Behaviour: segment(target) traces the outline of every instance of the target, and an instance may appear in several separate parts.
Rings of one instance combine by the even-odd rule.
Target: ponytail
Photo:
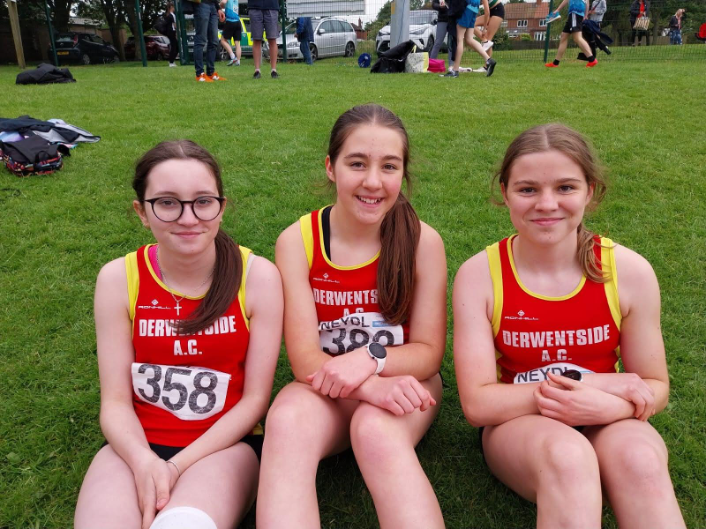
[[[419,241],[421,229],[420,221],[414,209],[406,197],[400,193],[394,206],[386,215],[381,225],[381,252],[377,275],[377,283],[380,309],[386,321],[394,325],[400,324],[408,319],[411,309],[415,277],[416,252]]]
[[[586,228],[582,221],[577,229],[577,253],[579,261],[583,274],[590,280],[599,283],[605,283],[610,280],[610,276],[604,272],[604,263],[596,258],[594,250],[596,244],[595,239],[595,234]]]
[[[241,284],[243,265],[239,247],[231,237],[220,228],[215,238],[216,258],[211,286],[204,298],[188,319],[179,321],[175,328],[181,334],[192,334],[209,326],[220,316],[224,314],[235,299]]]

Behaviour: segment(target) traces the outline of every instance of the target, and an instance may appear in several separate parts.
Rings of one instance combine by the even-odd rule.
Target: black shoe
[[[259,70],[256,70],[254,74],[253,75],[253,79],[259,79],[261,78],[261,74]]]
[[[441,77],[454,78],[460,77],[459,76],[459,72],[454,70],[450,70],[445,74]]]
[[[271,73],[271,78],[274,79],[278,79],[279,77],[279,76],[276,70],[272,70]]]
[[[486,76],[489,77],[493,74],[494,69],[496,65],[496,61],[494,59],[490,58],[486,61],[486,67],[485,65],[486,71]]]

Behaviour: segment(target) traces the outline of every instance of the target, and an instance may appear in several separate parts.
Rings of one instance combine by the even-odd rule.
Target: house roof
[[[505,4],[505,19],[545,19],[549,13],[549,2],[542,2],[540,3],[535,2],[531,3],[523,3]]]

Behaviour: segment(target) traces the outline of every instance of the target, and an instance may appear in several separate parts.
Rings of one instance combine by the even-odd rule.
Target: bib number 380
[[[145,363],[133,363],[131,368],[133,387],[135,393],[139,399],[169,412],[183,420],[200,420],[208,418],[222,411],[226,398],[228,385],[231,378],[229,374],[198,367],[178,367]]]

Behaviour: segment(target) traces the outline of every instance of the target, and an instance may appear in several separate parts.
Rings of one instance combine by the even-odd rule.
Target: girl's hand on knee
[[[548,374],[550,381],[562,386],[562,390],[551,386],[548,381],[542,382],[534,392],[535,401],[541,415],[557,420],[571,426],[609,424],[634,415],[634,406],[626,400],[583,383],[564,377]]]
[[[365,393],[366,401],[374,405],[387,410],[397,416],[413,412],[417,409],[424,411],[437,404],[435,400],[416,378],[407,375],[394,377],[372,377],[366,382]]]
[[[178,473],[170,464],[155,455],[155,458],[141,468],[142,470],[135,475],[138,497],[138,504],[143,516],[142,525],[142,529],[147,529],[151,526],[158,511],[164,508],[168,503],[170,496],[170,492],[178,478]]]
[[[329,360],[316,372],[307,377],[313,388],[318,391],[333,398],[346,398],[373,374],[374,374],[378,364],[370,356],[363,347],[349,353],[335,357]]]

